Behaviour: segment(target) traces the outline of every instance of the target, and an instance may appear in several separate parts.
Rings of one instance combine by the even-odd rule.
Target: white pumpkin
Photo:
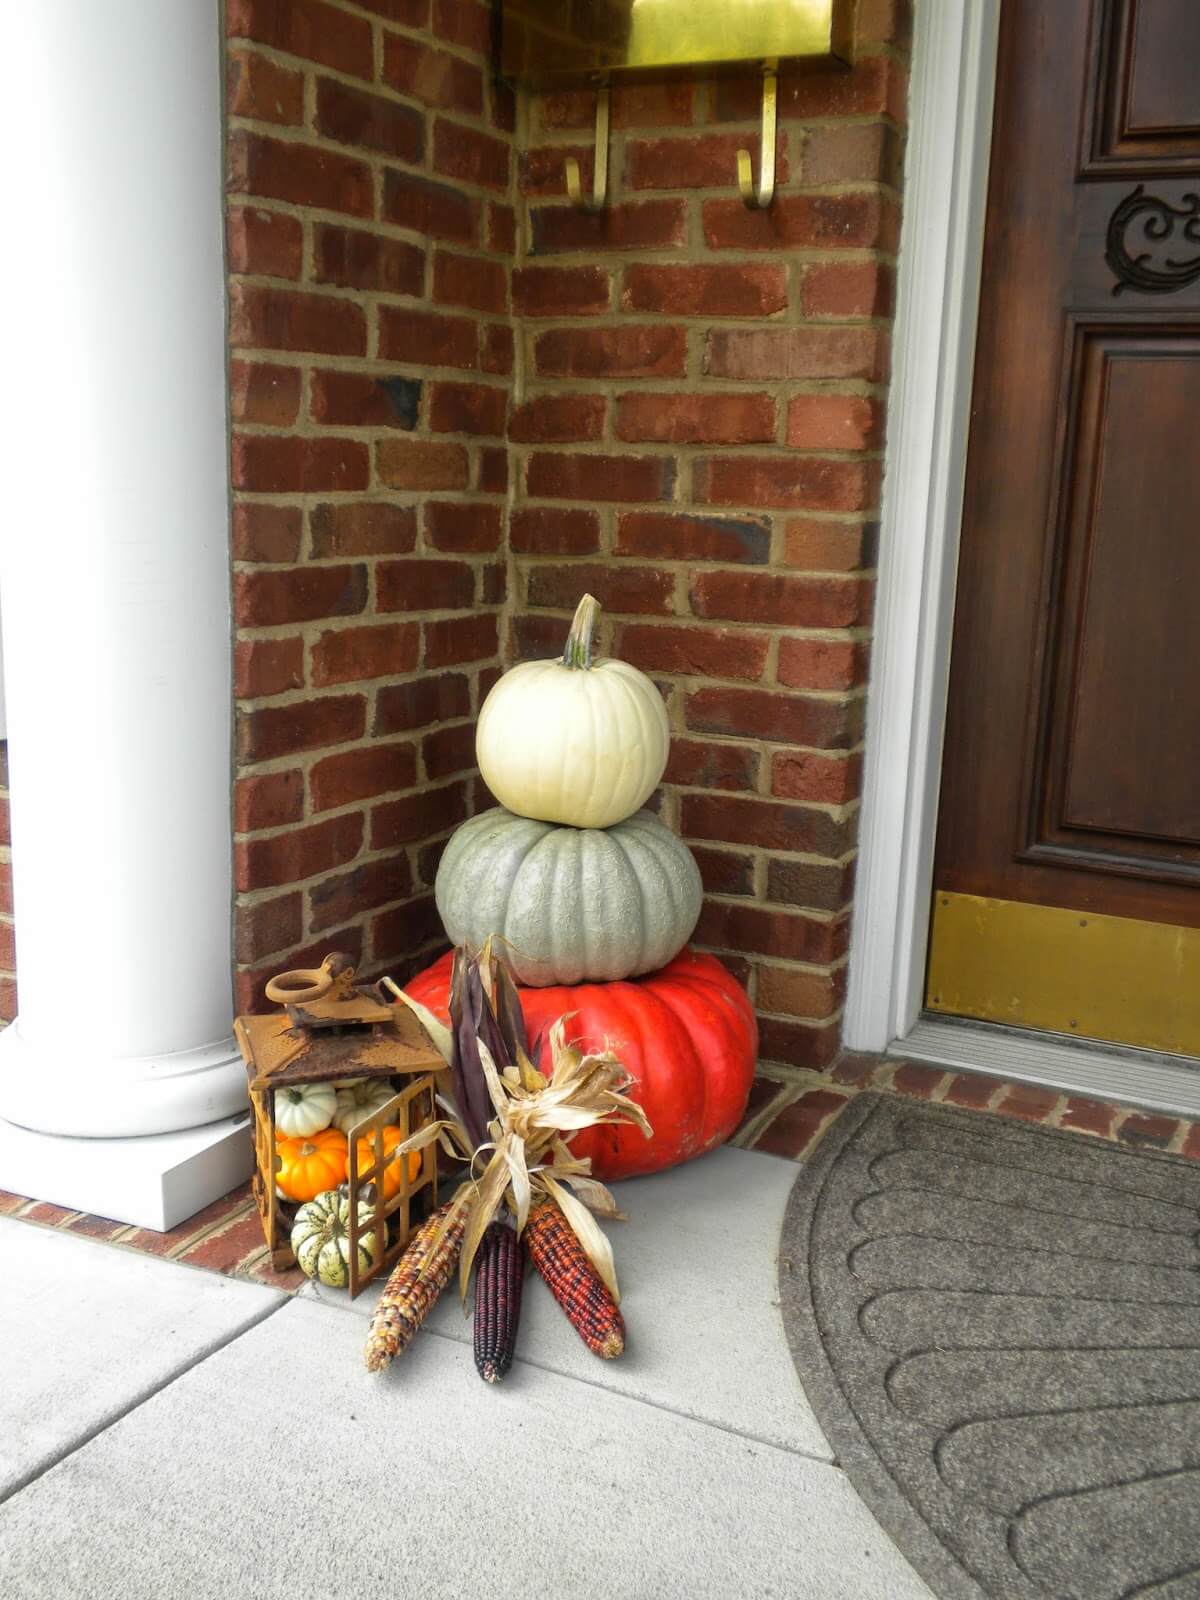
[[[359,1079],[351,1086],[338,1089],[333,1124],[342,1132],[347,1134],[354,1125],[377,1112],[395,1095],[396,1091],[387,1080],[375,1079]]]
[[[348,1193],[332,1189],[321,1194],[298,1209],[291,1233],[291,1244],[297,1263],[305,1275],[332,1287],[345,1287],[349,1281],[350,1242],[349,1231],[350,1204]],[[361,1232],[358,1239],[357,1269],[360,1274],[366,1272],[378,1262],[380,1250],[376,1232]],[[369,1209],[360,1204],[358,1210],[360,1227],[368,1228],[372,1219]]]
[[[497,681],[485,700],[477,722],[476,755],[482,778],[500,803],[515,815],[582,828],[603,829],[628,817],[643,806],[663,776],[668,754],[669,731],[666,707],[652,680],[632,665],[612,658],[592,663],[592,641],[600,606],[587,594],[579,603],[562,659],[531,662],[514,667]]]
[[[501,935],[517,982],[535,987],[619,979],[656,970],[671,961],[690,937],[701,910],[702,888],[699,870],[687,846],[651,813],[642,811],[604,831],[558,827],[493,808],[464,823],[451,837],[438,867],[435,889],[437,907],[450,942],[478,949],[489,935]]]
[[[330,1083],[315,1083],[283,1087],[275,1090],[274,1097],[275,1120],[277,1130],[289,1137],[306,1138],[329,1127],[333,1121],[337,1106],[337,1092]]]

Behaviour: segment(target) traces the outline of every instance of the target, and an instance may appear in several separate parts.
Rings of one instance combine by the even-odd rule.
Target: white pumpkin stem
[[[567,638],[562,658],[562,664],[569,669],[587,669],[592,666],[595,631],[601,608],[596,599],[589,594],[584,594],[578,605]]]

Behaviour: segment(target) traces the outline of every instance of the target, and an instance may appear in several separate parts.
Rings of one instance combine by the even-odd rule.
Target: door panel
[[[1193,626],[1200,587],[1200,541],[1196,527],[1200,493],[1200,452],[1179,448],[1179,419],[1200,416],[1200,331],[1185,336],[1140,324],[1088,323],[1074,324],[1066,405],[1070,449],[1058,477],[1055,517],[1061,529],[1060,598],[1050,597],[1045,616],[1058,624],[1050,681],[1041,708],[1031,834],[1020,859],[1194,884],[1200,880],[1200,786],[1196,769],[1196,698],[1188,686],[1200,681],[1200,630]],[[1146,569],[1171,575],[1168,583],[1145,582]]]
[[[1120,165],[1126,169],[1142,164],[1155,174],[1171,164],[1193,165],[1200,156],[1200,114],[1197,110],[1196,75],[1200,52],[1200,7],[1192,0],[1116,0],[1096,19],[1085,111],[1087,172]]]
[[[1067,968],[1080,961],[1061,1029],[1113,1039],[1113,961],[1158,963],[1141,988],[1162,998],[1162,950],[1200,992],[1200,940],[1156,939],[1143,930],[1200,928],[1200,574],[1200,4],[1192,0],[1067,0],[1049,10],[1038,0],[1006,0],[1002,13],[995,122],[937,848],[929,1004],[936,1008],[1047,1027],[1046,953],[1067,939]],[[1108,998],[1087,1017],[1088,953],[1105,944],[1107,967],[1095,967],[1093,988]],[[1192,1011],[1159,1041],[1178,1050]],[[1020,948],[1043,951],[1019,973],[1010,966]],[[1048,908],[1042,936],[1021,907]],[[1024,1011],[1021,989],[1037,985],[1040,999]],[[1010,968],[992,969],[1001,944]],[[963,968],[988,982],[959,982]],[[1120,991],[1138,989],[1136,969]]]
[[[1068,570],[1078,575],[1066,588],[1064,656],[1076,661],[1061,706],[1069,715],[1062,825],[1154,838],[1200,867],[1200,787],[1193,762],[1195,729],[1187,684],[1200,681],[1200,631],[1194,626],[1200,586],[1200,539],[1195,536],[1200,501],[1200,452],[1180,449],[1175,433],[1180,418],[1200,418],[1200,338],[1107,333],[1091,338],[1085,362],[1093,389],[1091,437],[1084,437],[1073,477],[1077,505],[1070,532],[1079,552]],[[1146,566],[1172,576],[1165,586],[1146,584],[1141,577]],[[1143,447],[1135,453],[1123,445],[1136,437]]]

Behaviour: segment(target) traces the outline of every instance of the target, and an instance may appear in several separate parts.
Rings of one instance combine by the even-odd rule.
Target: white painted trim
[[[255,1160],[248,1110],[202,1127],[134,1138],[73,1138],[31,1131],[0,1119],[0,1176],[10,1192],[32,1196],[66,1208],[157,1231],[167,1231],[250,1178]]]
[[[878,591],[866,733],[866,762],[844,1038],[849,1048],[878,1051],[909,1032],[919,1014],[923,976],[977,308],[993,102],[1000,0],[923,0],[917,5],[880,548]]]
[[[1194,1118],[1200,1116],[1200,1064],[1190,1058],[1097,1043],[1089,1043],[1053,1034],[925,1015],[919,1018],[907,1037],[891,1046],[890,1054],[950,1069],[963,1069],[1091,1097]]]

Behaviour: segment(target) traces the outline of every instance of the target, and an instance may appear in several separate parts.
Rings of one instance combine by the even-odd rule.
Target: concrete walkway
[[[8,1600],[157,1600],[171,1592],[199,1600],[323,1600],[362,1594],[394,1600],[517,1600],[542,1590],[556,1600],[746,1596],[799,1600],[928,1600],[928,1591],[873,1522],[834,1463],[791,1366],[776,1307],[774,1251],[795,1164],[726,1149],[670,1174],[619,1186],[630,1223],[613,1227],[630,1341],[625,1358],[605,1364],[589,1355],[535,1276],[527,1280],[518,1363],[501,1387],[484,1386],[473,1370],[469,1324],[449,1290],[424,1333],[387,1375],[368,1375],[360,1363],[371,1292],[356,1302],[308,1287],[295,1297],[16,1222],[0,1222],[0,1593]]]

